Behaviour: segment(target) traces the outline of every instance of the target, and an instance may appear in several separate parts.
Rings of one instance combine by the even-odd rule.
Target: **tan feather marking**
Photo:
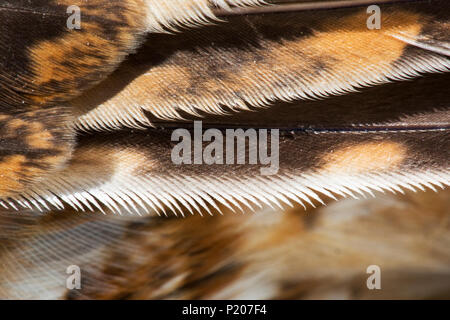
[[[20,182],[20,176],[23,175],[27,176],[36,175],[40,170],[26,168],[25,161],[26,163],[26,157],[22,155],[15,155],[4,158],[0,163],[0,175],[1,179],[0,188],[0,196],[9,195],[11,192],[11,190],[18,191],[22,191],[24,187]]]
[[[28,145],[32,148],[39,149],[50,149],[56,146],[52,142],[53,137],[50,132],[46,130],[45,129],[41,123],[37,122],[32,122],[29,126],[31,130],[31,133],[26,137],[26,141]]]
[[[77,126],[81,128],[97,129],[114,128],[122,126],[135,127],[152,124],[143,111],[147,111],[158,118],[167,120],[182,119],[184,114],[198,115],[199,113],[224,114],[227,107],[237,111],[248,110],[249,106],[262,107],[278,100],[286,101],[322,97],[354,91],[358,87],[384,83],[394,79],[416,76],[421,72],[446,70],[450,64],[447,58],[424,51],[424,55],[404,56],[407,43],[392,37],[397,31],[417,36],[430,21],[431,16],[398,6],[384,10],[381,30],[369,30],[366,25],[367,13],[361,9],[343,10],[330,17],[320,12],[291,14],[280,17],[276,15],[241,17],[231,17],[228,23],[179,36],[166,36],[150,38],[140,52],[103,83],[86,93],[72,104],[79,116]],[[106,89],[109,94],[102,94]]]
[[[327,64],[332,64],[333,74],[347,74],[350,68],[357,67],[362,64],[367,67],[377,69],[381,67],[387,68],[401,56],[407,44],[387,35],[391,33],[395,33],[401,30],[414,36],[418,35],[422,27],[422,15],[413,12],[400,10],[383,14],[380,30],[369,30],[366,25],[367,15],[363,9],[356,13],[333,21],[326,21],[318,25],[317,30],[312,37],[287,43],[283,42],[277,46],[269,47],[271,60],[273,60],[275,65],[287,65],[294,68],[303,62],[298,56],[294,56],[289,52],[298,52],[300,57],[304,55],[312,61],[319,60]],[[340,28],[335,28],[337,23]],[[312,74],[313,70],[308,73]]]
[[[354,146],[348,146],[339,148],[335,151],[329,153],[324,156],[322,160],[324,165],[323,169],[333,173],[342,172],[349,172],[360,173],[385,170],[394,169],[400,165],[407,155],[407,149],[399,143],[387,141],[387,142],[379,141],[381,142],[371,142]]]
[[[40,90],[44,88],[51,91],[48,95],[30,95],[32,101],[39,104],[51,103],[57,101],[64,101],[79,94],[80,91],[103,79],[98,75],[104,75],[114,70],[117,65],[137,44],[137,39],[145,30],[145,10],[138,10],[145,5],[143,0],[129,0],[121,3],[99,0],[87,5],[84,1],[60,0],[57,5],[79,5],[83,17],[89,17],[82,21],[82,28],[78,30],[66,30],[62,36],[55,39],[42,41],[27,50],[32,61],[32,67],[35,77],[30,81]],[[112,33],[116,33],[114,40],[110,39]]]
[[[64,166],[71,154],[72,148],[72,130],[64,128],[67,124],[68,118],[64,116],[59,116],[54,114],[55,110],[51,110],[48,114],[43,112],[33,111],[14,116],[4,115],[0,117],[0,198],[11,197],[26,191],[29,186],[37,181],[47,174]],[[62,128],[54,127],[53,121],[58,121],[62,126]]]

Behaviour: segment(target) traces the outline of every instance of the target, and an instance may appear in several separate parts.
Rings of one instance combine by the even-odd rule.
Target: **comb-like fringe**
[[[59,174],[49,181],[45,181],[38,186],[31,188],[20,196],[0,201],[0,205],[17,209],[21,207],[29,209],[50,210],[50,206],[62,209],[67,205],[77,210],[103,211],[103,206],[118,214],[125,212],[141,214],[152,212],[167,215],[167,208],[176,215],[184,216],[186,210],[192,214],[196,211],[200,214],[205,210],[212,214],[211,208],[220,212],[218,205],[226,206],[232,210],[236,208],[244,212],[242,205],[252,210],[264,204],[271,207],[292,206],[293,202],[304,206],[315,206],[314,202],[324,203],[321,195],[337,200],[336,195],[343,198],[352,197],[356,199],[368,195],[374,196],[374,192],[403,192],[404,188],[414,191],[427,188],[436,191],[436,187],[443,188],[450,185],[450,168],[429,170],[378,172],[348,175],[344,174],[313,172],[298,174],[293,172],[272,177],[264,177],[224,175],[220,177],[157,175],[132,176],[127,172],[120,172],[109,180],[98,184],[98,177],[85,177],[72,181],[70,171]]]
[[[394,69],[381,75],[371,75],[369,70],[362,70],[361,74],[352,81],[345,82],[325,83],[327,77],[317,79],[317,83],[303,88],[303,79],[297,79],[292,85],[298,89],[277,87],[270,87],[270,83],[253,83],[248,86],[256,90],[266,85],[266,90],[259,92],[250,92],[246,95],[237,96],[224,90],[222,94],[229,97],[215,96],[200,96],[192,102],[185,103],[178,101],[157,104],[150,99],[143,105],[133,103],[134,98],[129,99],[126,95],[142,93],[143,88],[130,86],[124,96],[110,100],[78,118],[75,123],[77,129],[83,131],[103,131],[116,130],[124,127],[136,129],[142,129],[155,126],[145,113],[149,112],[155,117],[164,121],[186,120],[184,114],[202,118],[202,113],[217,115],[228,115],[232,112],[250,111],[249,106],[259,108],[268,107],[277,101],[290,102],[298,99],[307,100],[321,99],[331,95],[341,95],[356,92],[363,88],[395,81],[409,80],[427,72],[446,72],[450,70],[450,60],[430,54],[410,60],[405,64],[403,61],[395,64]],[[362,78],[362,74],[369,75]]]
[[[218,19],[214,9],[221,9],[227,12],[233,7],[239,7],[254,6],[266,4],[266,0],[175,0],[147,1],[147,20],[149,32],[159,32],[163,33],[169,31],[178,31],[184,27],[195,27],[207,24]]]

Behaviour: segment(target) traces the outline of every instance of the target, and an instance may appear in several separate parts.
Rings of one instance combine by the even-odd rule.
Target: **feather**
[[[360,131],[338,131],[282,134],[279,139],[279,159],[273,158],[266,164],[249,164],[248,160],[242,164],[215,164],[207,165],[197,157],[191,160],[193,164],[175,165],[172,155],[175,144],[171,143],[171,132],[149,131],[142,133],[129,133],[88,136],[81,140],[67,167],[16,196],[2,200],[3,205],[45,208],[52,206],[61,209],[68,204],[78,210],[101,210],[106,207],[115,212],[149,212],[166,213],[167,207],[175,214],[184,215],[186,211],[193,213],[201,208],[215,210],[221,204],[243,210],[252,210],[264,203],[268,205],[282,207],[295,203],[303,205],[323,203],[323,195],[331,198],[342,197],[360,197],[378,191],[401,192],[405,189],[435,189],[449,184],[448,154],[450,138],[448,130],[374,130]],[[247,146],[245,155],[257,154],[256,150]],[[205,157],[204,153],[208,144],[204,143],[200,155]],[[224,147],[226,160],[230,149]],[[264,170],[272,175],[264,175]]]

